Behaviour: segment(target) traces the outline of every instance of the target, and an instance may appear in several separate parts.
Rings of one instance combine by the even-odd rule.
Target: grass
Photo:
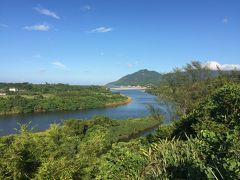
[[[160,123],[159,121],[149,117],[146,117],[142,118],[137,118],[125,120],[116,120],[116,121],[118,125],[110,127],[111,135],[117,139],[115,140],[127,139],[132,136],[134,136],[134,135],[144,131],[155,127],[159,125]]]

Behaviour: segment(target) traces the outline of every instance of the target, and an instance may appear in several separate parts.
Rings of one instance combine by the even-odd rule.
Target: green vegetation
[[[200,67],[198,61],[187,65],[184,72],[178,70],[172,73],[167,75],[161,85],[151,90],[162,99],[172,100],[175,104],[179,111],[180,119],[169,125],[160,125],[156,133],[140,140],[133,140],[127,143],[121,143],[115,144],[111,150],[102,157],[102,162],[100,166],[100,174],[96,175],[100,179],[240,179],[240,150],[239,152],[240,141],[240,77],[238,73],[223,74],[215,78],[208,75],[208,70]]]
[[[21,83],[11,84],[1,83],[0,88],[2,91],[7,92],[7,96],[0,96],[0,114],[26,113],[33,112],[59,111],[76,110],[84,109],[101,108],[108,106],[112,106],[119,105],[129,102],[128,98],[119,94],[120,93],[114,93],[107,89],[103,87],[97,86],[73,86],[61,84],[35,84]],[[9,92],[9,88],[13,87],[19,90],[16,92]]]
[[[186,66],[181,69],[178,68],[173,71],[175,72],[165,74],[161,74],[155,71],[150,71],[146,69],[141,70],[131,74],[125,76],[116,81],[107,84],[107,86],[126,86],[131,85],[135,86],[137,85],[146,86],[150,85],[150,87],[154,87],[156,91],[157,90],[164,90],[164,86],[166,89],[166,82],[170,87],[174,86],[179,85],[182,87],[184,87],[191,81],[205,80],[209,78],[210,79],[214,79],[220,75],[221,76],[232,76],[239,75],[239,72],[235,71],[222,71],[210,70],[206,68],[203,68],[200,62],[194,61],[190,64],[187,64]],[[189,80],[187,83],[187,79]]]
[[[99,177],[105,179],[165,179],[240,179],[240,153],[239,149],[240,143],[240,85],[234,85],[227,85],[217,90],[207,98],[195,109],[190,113],[183,117],[179,121],[169,125],[161,125],[155,134],[141,140],[135,140],[128,143],[121,143],[115,144],[111,150],[102,157],[103,162],[101,164]]]
[[[98,173],[101,162],[101,156],[106,153],[112,148],[112,144],[130,137],[137,134],[145,129],[154,127],[160,123],[157,119],[149,117],[144,119],[114,120],[104,117],[99,116],[90,121],[72,120],[68,120],[61,126],[54,124],[47,130],[43,132],[32,133],[27,130],[27,126],[22,126],[19,135],[13,135],[0,137],[0,179],[72,179],[90,179],[95,178]]]
[[[208,70],[200,67],[198,62],[193,62],[185,67],[185,71],[176,71],[165,76],[161,85],[151,90],[162,99],[171,100],[178,110],[179,120],[168,125],[160,123],[162,119],[159,115],[159,111],[150,106],[151,117],[141,119],[131,119],[124,121],[114,121],[104,117],[97,117],[93,120],[87,121],[68,120],[62,126],[54,125],[44,132],[34,133],[28,132],[26,126],[22,126],[20,134],[0,137],[0,179],[117,179],[232,179],[240,179],[240,77],[238,73],[222,74],[216,77],[208,76]],[[160,124],[156,132],[147,136],[126,141],[145,129],[156,126]]]
[[[150,71],[146,69],[142,70],[141,70],[132,74],[127,75],[116,81],[110,83],[106,85],[109,86],[113,86],[130,85],[140,85],[142,86],[147,85],[151,85],[158,84],[160,82],[161,78],[162,75],[159,73],[155,71]]]
[[[205,67],[202,67],[201,63],[196,61],[191,62],[193,63],[188,64],[181,69],[177,68],[171,73],[165,74],[162,79],[158,86],[156,86],[149,90],[150,93],[157,95],[160,99],[165,100],[174,104],[179,116],[185,115],[190,112],[203,100],[214,91],[219,88],[227,84],[235,83],[239,83],[240,72],[236,71],[230,72],[229,71],[225,72],[220,71],[216,72],[217,71],[211,71]]]

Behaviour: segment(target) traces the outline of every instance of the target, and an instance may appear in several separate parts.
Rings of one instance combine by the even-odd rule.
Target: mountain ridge
[[[113,86],[135,86],[139,85],[141,86],[152,85],[156,85],[160,83],[163,78],[169,74],[173,73],[171,72],[162,74],[156,71],[146,69],[142,69],[138,71],[124,76],[116,81],[111,82],[105,85],[110,87]],[[219,73],[228,74],[229,74],[233,72],[238,73],[240,73],[240,71],[222,70],[221,71],[215,70],[209,70],[210,76],[211,77],[215,77],[219,75],[221,74]],[[183,71],[182,73],[184,73]]]
[[[106,86],[115,86],[132,85],[138,85],[142,86],[152,84],[156,84],[161,81],[162,76],[163,75],[155,71],[151,71],[147,69],[142,69],[138,71],[124,76],[116,81],[106,84]]]

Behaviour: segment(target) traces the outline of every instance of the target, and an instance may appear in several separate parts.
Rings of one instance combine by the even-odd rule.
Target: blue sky
[[[223,66],[234,64],[240,64],[240,1],[236,0],[0,0],[0,82],[21,82],[26,81],[35,83],[50,82],[59,82],[73,84],[103,84],[117,79],[124,75],[143,69],[155,70],[161,72],[167,72],[176,67],[180,67],[193,60],[198,60],[202,62],[213,61]]]

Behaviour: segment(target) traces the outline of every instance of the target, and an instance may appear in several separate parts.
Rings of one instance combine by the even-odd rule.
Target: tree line
[[[4,96],[0,96],[0,114],[24,113],[35,112],[59,111],[76,110],[97,108],[101,108],[105,107],[114,103],[123,103],[127,101],[127,97],[123,96],[118,93],[114,93],[104,87],[98,86],[76,86],[60,84],[37,84],[21,83],[9,84],[3,83],[0,85],[0,89],[5,89],[6,91],[11,87],[16,87],[19,91],[15,92],[11,92]]]

